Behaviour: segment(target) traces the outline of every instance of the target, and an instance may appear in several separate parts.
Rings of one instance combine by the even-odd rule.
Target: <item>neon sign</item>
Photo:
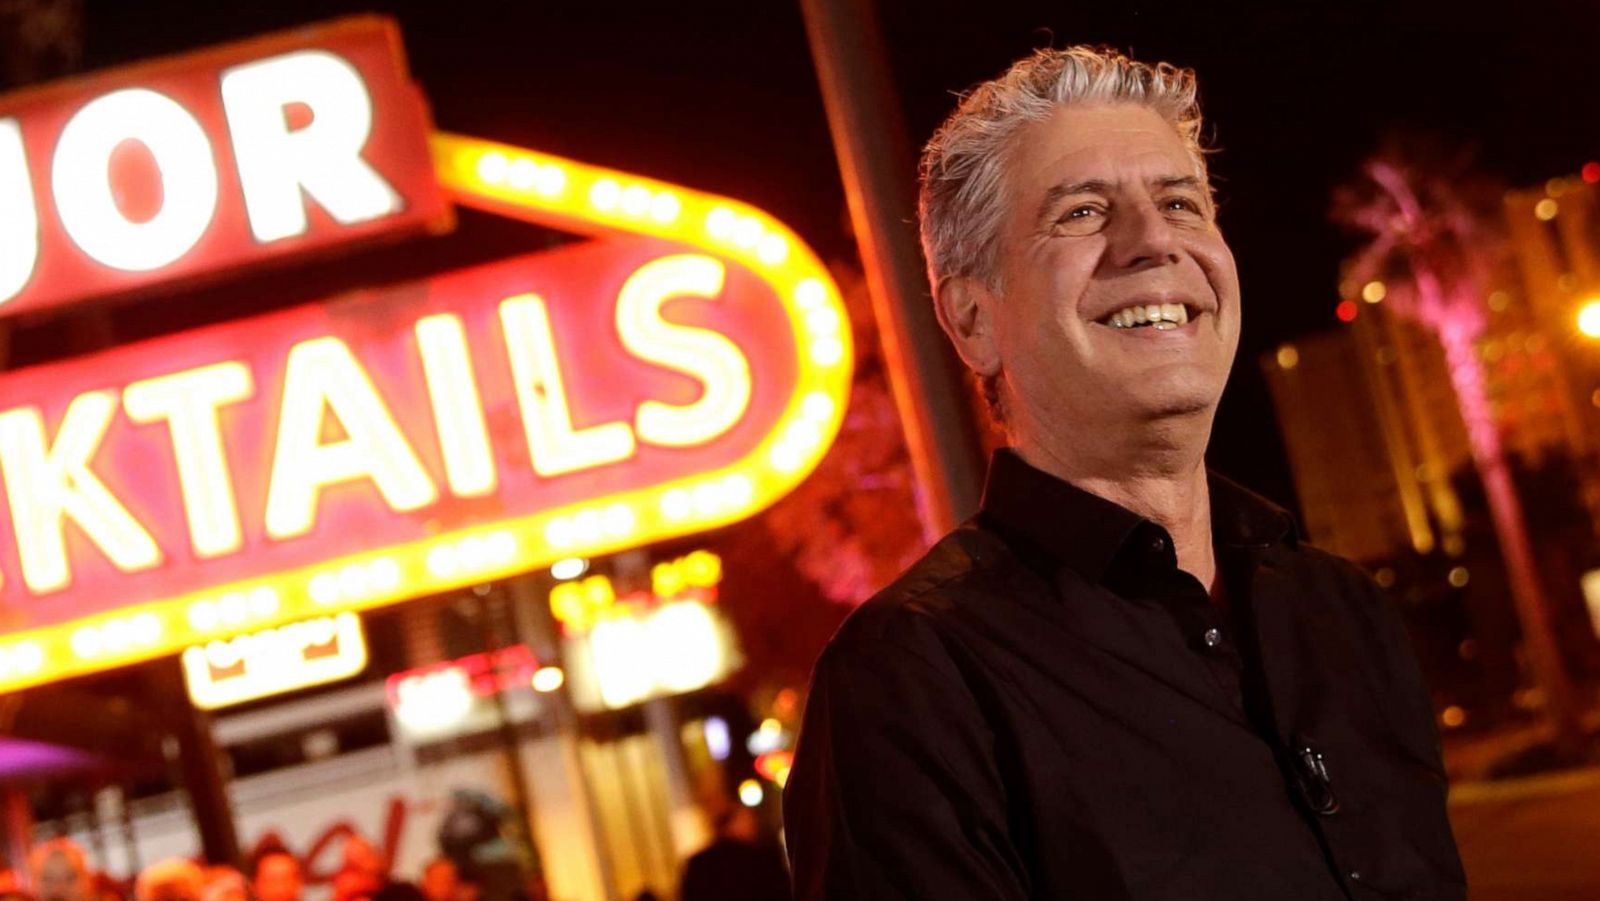
[[[188,694],[195,705],[203,709],[214,709],[347,678],[360,672],[366,665],[368,656],[359,616],[349,612],[297,622],[187,649],[181,657]]]
[[[840,427],[850,382],[851,336],[837,288],[811,250],[781,222],[739,201],[533,151],[456,135],[435,134],[429,139],[437,182],[460,204],[599,239],[0,376],[0,692],[149,659],[247,630],[382,605],[734,523],[772,504],[813,470]]]
[[[426,108],[407,74],[396,26],[388,19],[368,15],[102,73],[0,96],[0,315],[36,310],[401,232],[447,228],[451,220],[428,160]]]

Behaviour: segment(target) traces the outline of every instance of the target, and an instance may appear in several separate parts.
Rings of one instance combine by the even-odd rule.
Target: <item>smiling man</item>
[[[1040,52],[966,96],[923,153],[921,227],[939,319],[1004,426],[1010,446],[993,459],[980,513],[847,619],[818,661],[783,808],[798,900],[1242,899],[1465,898],[1464,878],[1445,812],[1445,783],[1431,707],[1399,623],[1374,584],[1357,567],[1300,542],[1289,514],[1204,468],[1205,447],[1238,342],[1242,309],[1235,262],[1218,226],[1203,153],[1193,72],[1082,47]]]

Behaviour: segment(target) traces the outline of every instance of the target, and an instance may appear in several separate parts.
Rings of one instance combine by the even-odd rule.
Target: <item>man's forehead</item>
[[[1131,104],[1062,107],[1049,118],[1030,125],[1020,136],[1011,165],[1019,183],[1038,191],[1066,182],[1100,186],[1158,185],[1201,175],[1196,161],[1173,126],[1150,108]]]

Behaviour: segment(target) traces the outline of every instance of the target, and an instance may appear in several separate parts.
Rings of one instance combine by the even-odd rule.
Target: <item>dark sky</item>
[[[1223,203],[1223,225],[1238,258],[1244,287],[1246,333],[1213,444],[1213,465],[1271,496],[1291,502],[1292,486],[1256,358],[1285,339],[1334,326],[1337,264],[1348,244],[1326,221],[1329,190],[1352,173],[1387,129],[1420,128],[1478,150],[1481,167],[1519,185],[1573,172],[1600,150],[1600,5],[1569,0],[1433,3],[1368,2],[1227,4],[1119,2],[894,2],[879,3],[913,142],[921,143],[953,103],[950,96],[1038,46],[1094,41],[1196,68],[1218,154],[1211,160]],[[271,4],[86,0],[86,63],[99,67],[359,11],[386,11],[400,20],[415,74],[431,99],[438,125],[740,197],[784,219],[826,256],[850,253],[839,181],[796,0],[725,2],[367,2],[280,0]]]

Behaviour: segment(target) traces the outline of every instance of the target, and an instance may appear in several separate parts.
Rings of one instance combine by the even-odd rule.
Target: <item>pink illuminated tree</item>
[[[1468,175],[1463,165],[1391,149],[1366,162],[1362,177],[1335,194],[1334,219],[1367,235],[1369,241],[1351,258],[1348,276],[1354,284],[1381,279],[1388,287],[1386,303],[1395,314],[1424,326],[1439,339],[1468,439],[1472,460],[1485,492],[1534,679],[1546,699],[1546,708],[1556,732],[1556,749],[1568,757],[1577,753],[1581,739],[1578,701],[1559,650],[1551,622],[1550,607],[1533,554],[1525,518],[1487,392],[1485,372],[1475,345],[1487,326],[1484,285],[1503,240],[1491,223],[1498,222],[1493,206],[1500,193]]]

